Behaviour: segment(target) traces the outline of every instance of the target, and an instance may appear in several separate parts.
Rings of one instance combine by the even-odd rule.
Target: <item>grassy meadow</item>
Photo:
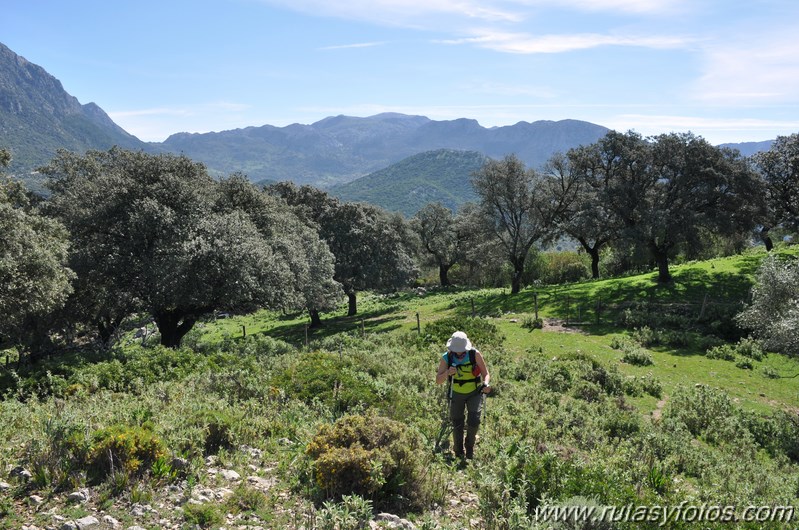
[[[109,351],[75,351],[47,359],[35,366],[16,368],[12,351],[0,375],[0,468],[0,528],[46,527],[93,516],[110,528],[108,516],[125,528],[314,528],[327,529],[390,528],[393,520],[378,513],[389,512],[422,529],[659,528],[659,522],[551,523],[535,519],[536,508],[545,505],[710,505],[729,506],[796,505],[799,488],[799,360],[753,348],[731,319],[746,301],[762,252],[673,266],[674,283],[658,286],[655,273],[553,286],[530,286],[512,297],[507,289],[427,289],[385,295],[359,294],[357,316],[346,317],[346,309],[323,315],[324,328],[307,329],[308,315],[267,312],[211,318],[197,325],[174,352],[133,337],[133,328]],[[494,391],[486,403],[475,460],[465,467],[447,456],[444,387],[434,385],[435,371],[447,337],[458,328],[467,332],[489,363]],[[705,522],[702,527],[783,528],[782,521]],[[664,525],[669,528],[697,527],[675,516]]]

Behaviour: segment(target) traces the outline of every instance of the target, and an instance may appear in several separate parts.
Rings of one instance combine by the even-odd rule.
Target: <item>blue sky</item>
[[[484,0],[71,0],[12,0],[3,3],[0,20],[0,42],[55,76],[80,103],[97,102],[122,128],[146,141],[161,141],[175,132],[206,132],[269,124],[311,123],[330,115],[366,116],[386,111],[429,116],[433,119],[474,118],[487,127],[542,120],[581,119],[622,131],[633,129],[645,135],[691,131],[714,143],[765,140],[799,131],[799,3],[795,0]]]

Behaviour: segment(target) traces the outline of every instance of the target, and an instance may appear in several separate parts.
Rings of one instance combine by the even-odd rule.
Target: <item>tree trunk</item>
[[[769,235],[770,228],[764,227],[759,231],[759,235],[765,246],[768,253],[773,249],[773,242]]]
[[[154,314],[154,318],[161,336],[161,345],[170,348],[175,349],[179,347],[183,337],[191,330],[196,321],[196,317],[183,315],[179,312],[175,311],[167,311]]]
[[[588,244],[586,239],[579,237],[578,240],[581,244],[585,251],[590,255],[592,260],[591,264],[592,276],[593,279],[599,279],[599,262],[600,258],[599,251],[601,246],[603,242],[596,242],[594,246],[592,247]]]
[[[516,294],[520,292],[522,280],[523,272],[523,262],[520,267],[518,264],[515,268],[512,279],[512,285],[511,294]]]
[[[600,276],[599,271],[599,263],[600,259],[599,250],[596,248],[592,248],[590,249],[586,249],[591,257],[591,264],[592,278],[597,280]]]
[[[672,279],[669,271],[668,258],[668,251],[662,249],[654,244],[650,244],[650,249],[658,267],[658,283],[669,283]]]
[[[439,267],[439,271],[440,283],[442,287],[447,287],[451,285],[448,279],[448,271],[452,265],[440,264]]]
[[[311,321],[309,327],[313,329],[319,328],[323,326],[318,310],[312,309],[309,312]]]
[[[348,302],[348,311],[347,316],[353,316],[357,314],[357,307],[356,294],[353,290],[353,292],[347,292]]]

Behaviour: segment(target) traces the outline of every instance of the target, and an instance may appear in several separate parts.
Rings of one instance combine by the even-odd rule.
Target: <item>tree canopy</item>
[[[73,275],[67,266],[68,236],[64,227],[56,221],[43,216],[32,198],[20,183],[0,175],[0,270],[0,313],[3,317],[0,321],[0,344],[21,346],[37,356],[48,340],[47,331],[41,324],[46,315],[62,306],[71,291],[70,281]],[[0,150],[0,167],[7,165],[11,155],[5,150]]]
[[[83,156],[62,152],[43,170],[51,177],[52,198],[48,202],[48,211],[68,227],[72,243],[70,262],[78,275],[74,303],[81,307],[87,320],[106,338],[125,317],[140,310],[149,313],[157,323],[163,345],[175,347],[201,316],[216,309],[249,310],[259,307],[302,307],[307,298],[297,288],[298,277],[294,273],[308,268],[309,259],[298,220],[288,220],[293,214],[270,198],[264,198],[260,210],[254,193],[239,178],[220,185],[208,175],[205,167],[183,156],[146,154],[114,148],[106,152],[92,150]],[[239,198],[250,196],[250,212]],[[290,226],[290,230],[281,230],[281,224]]]
[[[349,302],[348,315],[357,315],[357,292],[369,289],[389,290],[406,286],[415,276],[417,271],[408,246],[407,236],[400,217],[390,215],[380,208],[360,203],[344,203],[318,189],[308,186],[297,187],[291,183],[285,182],[269,187],[270,191],[284,198],[310,226],[314,226],[335,257],[335,272],[334,279],[342,285]]]

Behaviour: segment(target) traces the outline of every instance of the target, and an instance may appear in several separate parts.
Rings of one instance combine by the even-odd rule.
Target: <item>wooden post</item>
[[[475,305],[474,298],[471,298],[471,312],[472,318],[475,318],[476,314],[475,313]]]
[[[416,313],[417,329],[417,334],[419,337],[421,333],[420,322],[420,316],[418,312]]]
[[[599,325],[600,323],[601,303],[601,297],[598,297],[596,304],[596,324]]]
[[[704,297],[699,316],[700,321],[704,316],[705,314],[706,307],[708,300],[709,293],[706,292]]]
[[[539,293],[535,292],[533,293],[534,297],[534,304],[535,318],[537,321],[539,317],[538,314],[538,294]]]
[[[566,325],[568,326],[570,319],[570,297],[566,296]]]
[[[242,327],[243,338],[246,338],[246,329],[245,325],[240,326]]]

